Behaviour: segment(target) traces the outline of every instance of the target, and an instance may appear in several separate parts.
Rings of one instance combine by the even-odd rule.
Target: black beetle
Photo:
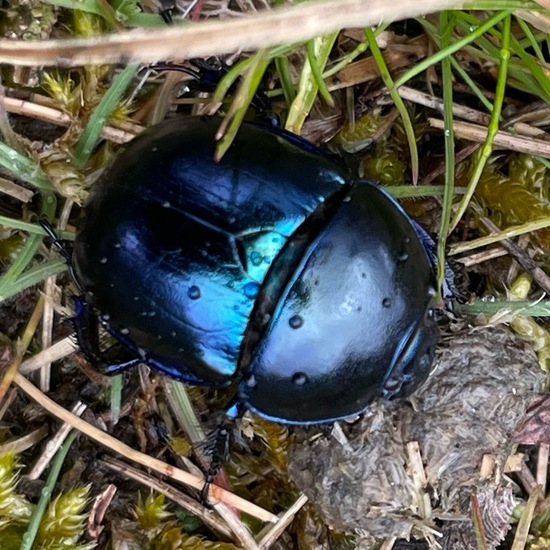
[[[74,245],[73,268],[84,295],[77,301],[77,333],[83,352],[99,357],[92,324],[97,319],[133,355],[129,363],[141,361],[173,377],[190,383],[217,386],[237,384],[237,402],[265,417],[285,423],[322,423],[359,413],[377,396],[391,397],[408,393],[427,377],[439,333],[431,314],[435,290],[433,267],[412,222],[394,200],[370,182],[355,179],[349,170],[304,140],[284,131],[245,123],[222,161],[214,162],[216,120],[175,119],[151,128],[132,141],[92,191],[85,209],[85,219]]]

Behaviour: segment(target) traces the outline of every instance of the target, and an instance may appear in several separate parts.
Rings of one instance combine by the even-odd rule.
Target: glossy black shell
[[[432,266],[410,220],[392,198],[367,181],[354,182],[347,170],[295,135],[254,125],[243,125],[233,145],[219,163],[213,161],[217,121],[176,119],[152,128],[131,143],[92,192],[85,210],[85,220],[75,242],[74,269],[90,306],[100,314],[118,339],[150,365],[186,382],[216,385],[240,383],[240,398],[249,407],[267,417],[290,423],[324,422],[362,411],[377,395],[396,396],[406,384],[411,388],[427,376],[438,333],[430,317],[434,289]]]

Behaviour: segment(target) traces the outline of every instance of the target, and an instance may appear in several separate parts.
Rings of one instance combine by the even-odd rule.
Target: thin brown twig
[[[501,147],[513,151],[539,156],[546,158],[550,158],[550,142],[540,139],[516,135],[503,131],[498,131],[494,140],[494,146]],[[459,139],[464,139],[478,143],[483,143],[487,135],[487,128],[479,125],[455,121],[453,125],[455,137]],[[444,121],[439,119],[429,118],[428,121],[432,127],[443,130],[445,130]]]
[[[522,266],[525,271],[529,273],[535,282],[548,294],[550,294],[550,279],[546,274],[526,252],[509,239],[503,239],[500,243],[502,247],[506,249],[513,258]],[[497,234],[500,230],[491,220],[484,216],[480,216],[480,222],[490,231]]]
[[[109,456],[102,458],[102,463],[112,470],[119,472],[123,475],[132,479],[157,492],[162,494],[198,518],[215,531],[228,538],[232,536],[231,531],[218,519],[213,511],[209,510],[202,506],[195,500],[167,483],[158,479],[119,460]]]
[[[461,0],[395,0],[390,3],[385,0],[319,0],[280,8],[230,20],[200,22],[160,29],[141,29],[104,36],[81,39],[49,40],[40,42],[24,40],[0,40],[0,62],[24,66],[47,65],[71,67],[93,64],[143,62],[154,62],[161,59],[206,57],[246,50],[255,50],[272,46],[300,42],[349,27],[362,27],[379,24],[384,21],[394,21],[451,8],[460,8],[465,2]]]
[[[301,494],[291,507],[281,516],[279,521],[274,526],[266,525],[267,532],[261,537],[259,544],[261,550],[265,550],[271,547],[284,531],[288,525],[292,522],[295,516],[302,507],[307,503],[308,499],[304,494]]]
[[[100,444],[115,452],[119,453],[129,459],[200,491],[204,485],[204,480],[138,451],[124,444],[112,436],[71,413],[45,395],[22,375],[17,372],[13,381],[24,392],[43,407],[51,414],[62,420]],[[209,498],[214,501],[219,500],[224,502],[263,521],[276,522],[279,518],[274,514],[216,485],[210,485]]]
[[[0,101],[7,112],[21,115],[66,127],[72,123],[72,118],[68,115],[59,110],[23,99],[8,97],[0,97]],[[126,143],[134,138],[137,134],[109,126],[104,126],[101,132],[101,136],[105,139],[118,144],[122,144]],[[132,125],[137,129],[143,130],[139,125]]]
[[[50,438],[40,456],[27,476],[30,479],[35,480],[39,478],[50,463],[52,459],[68,436],[71,430],[71,426],[65,422],[57,431],[54,437]],[[79,401],[73,406],[71,412],[79,417],[86,409],[86,405]]]
[[[8,195],[16,199],[26,203],[32,199],[34,195],[33,191],[10,181],[4,178],[0,178],[0,192]]]

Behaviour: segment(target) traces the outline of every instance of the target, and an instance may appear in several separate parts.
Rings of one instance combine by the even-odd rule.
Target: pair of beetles
[[[350,170],[298,136],[282,130],[245,122],[230,149],[218,163],[214,159],[217,119],[172,119],[148,130],[131,142],[91,192],[71,260],[72,273],[82,292],[76,300],[75,328],[81,349],[88,358],[103,365],[111,374],[140,361],[173,378],[192,384],[235,387],[235,397],[226,414],[236,416],[246,408],[275,421],[292,424],[326,423],[361,412],[377,397],[392,398],[410,393],[429,373],[438,336],[433,310],[435,291],[434,271],[421,234],[397,203],[372,182],[358,179]],[[97,334],[101,324],[126,352],[121,362],[107,361],[99,349]]]

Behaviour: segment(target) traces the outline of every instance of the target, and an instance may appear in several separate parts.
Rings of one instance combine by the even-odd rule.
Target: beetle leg
[[[460,293],[457,287],[456,280],[456,275],[450,264],[446,260],[444,267],[444,276],[442,294],[447,306],[452,310],[452,300],[460,297]],[[411,220],[415,231],[423,244],[433,268],[434,272],[438,272],[437,246],[435,242],[423,227],[413,220]]]
[[[142,358],[132,356],[120,361],[113,361],[106,357],[102,351],[100,346],[99,335],[99,320],[97,315],[90,310],[85,297],[82,295],[74,298],[75,304],[75,315],[72,320],[73,327],[75,331],[78,344],[81,351],[88,361],[95,365],[105,374],[110,376],[117,374],[142,362]],[[125,350],[121,345],[120,347]]]
[[[99,361],[100,350],[99,339],[99,325],[97,316],[91,313],[85,298],[82,294],[74,298],[75,306],[75,314],[72,320],[73,327],[75,331],[77,341],[80,349],[88,361],[95,363]]]
[[[199,91],[210,93],[214,92],[219,83],[229,70],[229,67],[221,60],[219,69],[201,59],[193,59],[188,62],[193,65],[194,69],[181,64],[165,63],[155,63],[152,68],[160,71],[167,70],[182,72],[191,76],[196,79]],[[251,101],[251,105],[255,108],[257,116],[263,124],[273,128],[281,128],[281,123],[278,117],[270,108],[270,104],[265,95],[262,91],[257,91],[254,95]],[[234,84],[231,89],[235,88]]]
[[[71,255],[62,241],[58,236],[54,228],[46,217],[42,217],[39,221],[40,226],[41,226],[51,240],[53,245],[61,256],[62,256],[68,266],[69,272],[73,281],[80,291],[82,290],[75,276]]]
[[[211,507],[209,496],[210,486],[223,465],[229,460],[231,446],[233,439],[233,435],[236,424],[244,412],[244,406],[242,402],[234,400],[226,410],[221,421],[216,428],[212,435],[212,441],[209,446],[211,454],[211,462],[205,476],[204,484],[201,490],[200,498],[204,506]]]

